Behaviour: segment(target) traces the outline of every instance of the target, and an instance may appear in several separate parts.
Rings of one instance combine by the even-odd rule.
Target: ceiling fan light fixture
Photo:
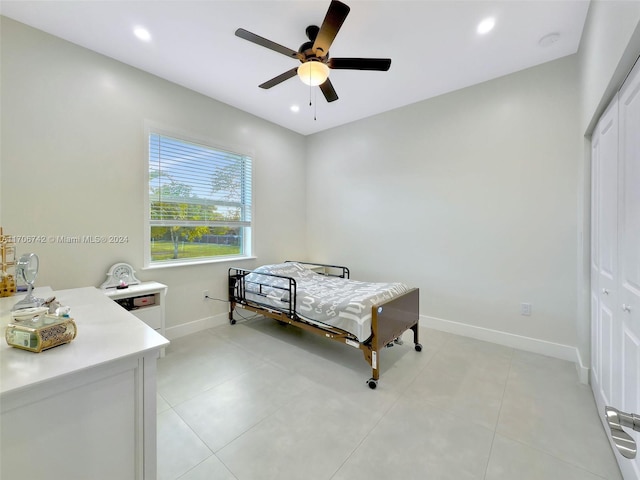
[[[329,68],[326,64],[319,61],[307,61],[298,67],[297,74],[303,83],[310,86],[316,86],[320,85],[326,81],[329,75]]]

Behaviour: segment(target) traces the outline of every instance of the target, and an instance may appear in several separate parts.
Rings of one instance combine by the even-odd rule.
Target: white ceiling
[[[262,1],[233,0],[57,1],[1,0],[1,14],[146,71],[305,135],[343,124],[495,78],[577,52],[589,4],[589,0],[504,0],[498,1],[412,0],[342,0],[352,8],[331,48],[332,57],[379,57],[392,59],[390,71],[383,72],[332,70],[330,78],[340,98],[328,104],[317,86],[311,89],[295,77],[269,90],[259,89],[258,85],[296,66],[297,61],[234,36],[239,26],[294,50],[306,41],[305,28],[310,24],[321,25],[330,0]],[[496,18],[496,27],[484,37],[476,33],[477,24],[489,15]],[[140,42],[132,33],[134,26],[145,26],[153,37],[149,43]],[[551,33],[559,34],[559,40],[549,46],[539,46],[540,38]],[[295,113],[290,110],[291,105],[299,105],[300,111]],[[317,101],[314,107],[309,107],[309,100]]]

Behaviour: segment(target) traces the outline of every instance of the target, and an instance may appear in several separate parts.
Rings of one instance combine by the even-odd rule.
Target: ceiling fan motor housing
[[[311,25],[306,28],[305,32],[309,40],[301,45],[297,51],[304,57],[299,60],[303,63],[314,60],[326,62],[328,58],[328,52],[322,57],[318,56],[316,52],[313,51],[313,47],[317,36],[320,30],[319,26]]]
[[[311,56],[315,56],[313,53],[312,49],[314,41],[310,41],[302,44],[299,48],[298,52],[304,56],[305,58]]]

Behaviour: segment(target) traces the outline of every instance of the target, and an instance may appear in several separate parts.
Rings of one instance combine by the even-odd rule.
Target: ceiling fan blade
[[[350,7],[343,3],[337,0],[332,0],[328,10],[313,45],[313,52],[320,57],[324,57],[328,53],[329,49],[342,25],[350,11]]]
[[[329,78],[319,86],[327,101],[328,102],[333,102],[339,98]]]
[[[259,86],[260,88],[267,89],[271,88],[297,75],[297,67],[292,69],[277,76],[272,79],[265,82]]]
[[[371,58],[331,58],[328,63],[328,66],[333,69],[341,69],[364,70],[387,71],[389,70],[391,63],[391,59]]]
[[[258,35],[241,28],[236,30],[235,35],[256,44],[267,48],[287,56],[295,59],[299,57],[299,53],[295,51]]]

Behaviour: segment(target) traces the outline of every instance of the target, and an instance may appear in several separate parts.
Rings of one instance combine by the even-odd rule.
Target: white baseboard
[[[207,317],[168,328],[165,329],[165,336],[168,340],[172,340],[184,336],[202,331],[214,327],[222,325],[228,322],[228,313],[226,312],[213,316]]]
[[[577,371],[580,382],[584,384],[590,384],[590,368],[584,365],[579,351],[576,347],[576,358],[577,356],[576,367]]]
[[[420,315],[420,325],[429,328],[493,343],[513,348],[569,361],[575,363],[578,377],[580,382],[585,384],[589,383],[589,368],[583,365],[578,349],[574,346],[565,345],[547,341],[471,325],[438,318]]]

